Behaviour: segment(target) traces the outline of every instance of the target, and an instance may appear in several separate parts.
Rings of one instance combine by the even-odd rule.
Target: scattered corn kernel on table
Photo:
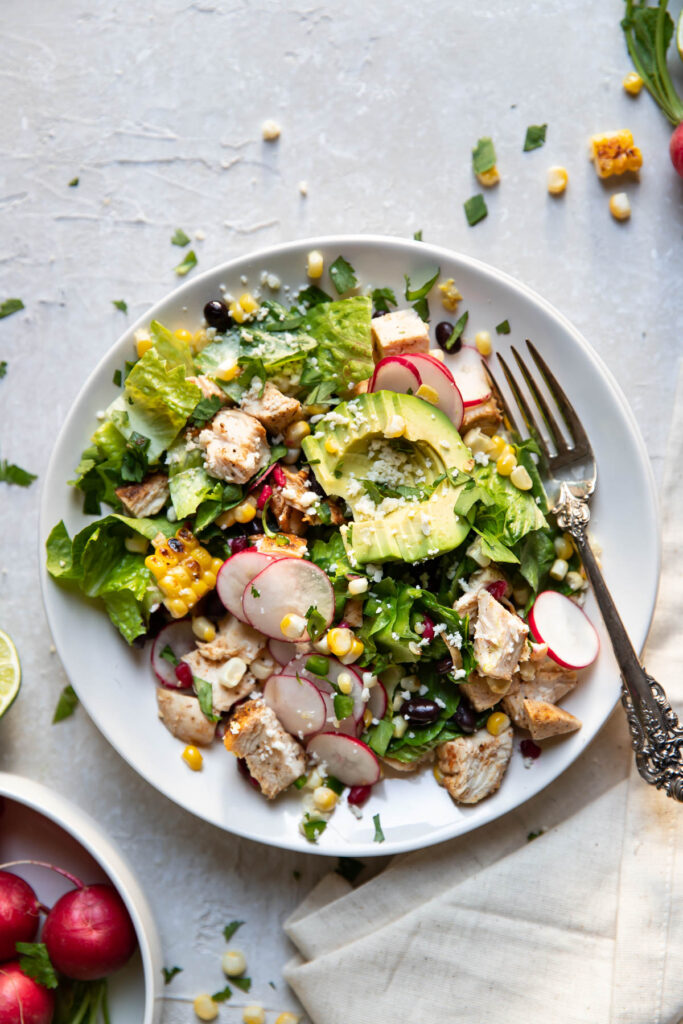
[[[422,10],[390,1],[322,5],[257,3],[234,6],[208,0],[116,4],[5,0],[0,16],[6,77],[5,116],[2,121],[3,225],[0,298],[21,297],[26,309],[0,322],[0,360],[8,363],[0,388],[1,456],[39,475],[28,489],[0,484],[0,626],[12,635],[20,652],[24,682],[18,701],[0,723],[0,770],[22,773],[57,788],[99,820],[131,861],[149,896],[162,935],[165,964],[184,968],[165,991],[164,1024],[191,1021],[193,996],[221,988],[222,927],[233,918],[246,922],[233,942],[246,956],[253,991],[222,1007],[220,1020],[240,1020],[239,1006],[252,999],[268,1008],[268,1021],[297,1004],[279,975],[289,952],[280,923],[328,867],[324,860],[252,845],[190,817],[134,775],[81,710],[60,725],[49,724],[65,677],[51,648],[39,591],[36,540],[39,490],[53,440],[85,378],[128,323],[178,284],[179,251],[170,241],[179,226],[190,236],[200,269],[272,243],[317,234],[359,231],[422,237],[491,262],[541,292],[580,328],[615,373],[640,423],[659,480],[683,330],[680,282],[683,277],[683,192],[668,160],[668,126],[646,93],[633,97],[621,85],[630,68],[619,28],[621,0],[597,4],[549,0],[531,9],[519,0],[490,0],[487,10],[435,0]],[[588,136],[616,127],[629,129],[644,158],[640,181],[600,180],[587,158]],[[471,150],[481,135],[494,137],[500,183],[483,190],[472,175]],[[489,216],[469,227],[462,204],[485,190]],[[545,145],[522,153],[526,128],[548,123]],[[610,214],[609,197],[625,191],[631,200],[630,221]]]

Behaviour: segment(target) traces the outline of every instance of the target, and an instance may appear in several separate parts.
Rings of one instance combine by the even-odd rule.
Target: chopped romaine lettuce
[[[344,396],[350,392],[353,384],[371,376],[374,367],[371,339],[371,299],[367,296],[353,296],[346,299],[317,305],[308,311],[303,327],[315,340],[317,344],[313,358],[308,359],[301,381],[304,385],[313,385],[325,381],[334,381],[337,393]]]

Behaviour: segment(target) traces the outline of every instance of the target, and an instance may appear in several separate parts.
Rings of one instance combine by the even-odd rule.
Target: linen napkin
[[[436,847],[395,858],[384,872],[355,890],[336,874],[325,877],[284,926],[298,953],[284,973],[315,1024],[393,1024],[428,1020],[525,1024],[534,1019],[566,1024],[678,1024],[683,1014],[683,807],[642,782],[635,768],[625,716],[618,707],[599,736],[566,774],[545,791],[496,822]],[[683,373],[679,375],[663,496],[663,568],[660,595],[646,657],[648,668],[663,684],[680,717],[683,713],[683,528],[677,517],[683,502],[683,478],[677,475],[675,457],[683,431]],[[527,834],[542,827],[548,830],[529,844]]]

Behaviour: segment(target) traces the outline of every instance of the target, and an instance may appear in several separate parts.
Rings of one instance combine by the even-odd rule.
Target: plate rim
[[[183,295],[195,292],[204,281],[237,272],[243,264],[251,265],[275,257],[285,257],[314,248],[353,246],[367,249],[390,248],[415,256],[448,260],[469,268],[496,284],[502,283],[539,308],[565,332],[571,335],[591,364],[593,372],[602,378],[625,417],[647,484],[646,498],[655,528],[654,542],[656,561],[653,587],[640,635],[632,638],[637,652],[642,652],[652,625],[661,578],[662,534],[659,500],[652,464],[636,418],[621,387],[609,368],[584,336],[560,310],[532,288],[506,272],[480,259],[444,246],[390,235],[372,234],[335,234],[308,237],[266,246],[210,267],[169,291],[138,317],[101,356],[74,398],[55,440],[43,478],[39,500],[38,549],[42,601],[49,629],[66,675],[71,680],[62,656],[62,646],[53,629],[48,588],[55,583],[45,569],[44,544],[53,525],[47,519],[47,484],[53,473],[60,441],[75,417],[79,406],[115,349],[123,349],[139,328],[146,328],[159,311],[172,302],[182,306]],[[527,793],[506,809],[496,813],[494,796],[493,810],[469,826],[467,819],[454,830],[452,821],[426,838],[399,840],[372,848],[340,844],[324,850],[312,843],[303,851],[298,836],[274,838],[233,827],[229,828],[187,805],[159,787],[152,777],[127,758],[110,736],[106,724],[93,714],[87,699],[82,701],[89,716],[116,753],[142,778],[158,792],[184,810],[211,824],[222,832],[276,848],[330,857],[354,855],[366,857],[391,855],[423,849],[475,831],[522,805],[559,779],[596,739],[608,719],[607,715],[594,734],[558,774]],[[620,700],[617,692],[611,711]]]

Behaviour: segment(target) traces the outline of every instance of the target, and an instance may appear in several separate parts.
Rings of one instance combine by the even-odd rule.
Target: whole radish
[[[675,129],[671,137],[669,149],[672,163],[678,174],[683,178],[683,121]]]
[[[55,968],[71,979],[86,981],[102,978],[121,968],[131,957],[138,944],[133,924],[121,897],[111,885],[96,884],[78,888],[63,895],[54,905],[46,918],[41,939],[47,948],[50,959]]]
[[[0,964],[0,1024],[51,1024],[53,1018],[55,998],[53,993],[23,973],[17,961]]]
[[[0,962],[12,959],[16,956],[15,943],[19,941],[30,942],[35,938],[39,926],[40,904],[32,888],[25,880],[14,874],[6,871],[0,871]]]

